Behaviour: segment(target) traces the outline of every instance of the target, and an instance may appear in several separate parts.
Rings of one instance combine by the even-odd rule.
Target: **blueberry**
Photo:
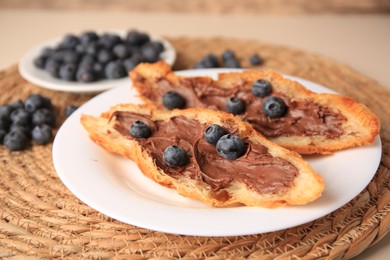
[[[96,56],[98,53],[102,48],[100,44],[96,42],[91,42],[86,45],[86,54],[87,54],[91,55]]]
[[[194,68],[215,68],[219,67],[219,62],[217,56],[216,56],[213,54],[208,54],[204,56],[202,60],[198,61],[195,65]]]
[[[54,127],[56,122],[54,113],[49,109],[45,108],[41,108],[37,110],[32,114],[32,125],[36,126],[37,125],[46,124],[52,127]]]
[[[79,63],[79,67],[92,67],[96,60],[95,56],[90,54],[85,54],[81,59]]]
[[[36,67],[42,69],[46,68],[45,67],[46,62],[47,58],[48,57],[41,56],[39,56],[35,58],[33,62]]]
[[[10,116],[10,117],[12,124],[17,125],[30,125],[30,122],[31,118],[29,112],[24,109],[24,108],[20,108],[13,111],[12,112]]]
[[[123,44],[124,43],[120,43],[114,46],[112,51],[114,55],[118,58],[123,59],[127,57],[131,54],[131,52],[127,45]]]
[[[105,74],[106,78],[111,79],[116,79],[124,77],[127,75],[127,72],[125,68],[121,62],[115,61],[110,61],[105,67]]]
[[[28,139],[30,138],[31,134],[31,129],[30,125],[24,125],[12,124],[9,129],[9,132],[14,131],[19,131],[23,133],[26,137]]]
[[[261,80],[256,80],[252,85],[252,92],[255,96],[263,98],[264,97],[272,93],[272,86],[270,82],[266,80],[260,79]]]
[[[245,112],[245,106],[244,102],[240,99],[236,97],[231,97],[233,98],[228,99],[225,106],[227,112],[230,113],[235,114],[233,115],[241,114]]]
[[[75,81],[75,78],[77,69],[77,65],[74,63],[68,63],[61,65],[61,66],[59,70],[59,77],[64,80],[69,81]]]
[[[26,111],[31,113],[34,112],[40,108],[46,108],[51,109],[52,107],[51,100],[39,94],[30,94],[26,99],[24,103],[24,107]]]
[[[95,76],[95,80],[97,80],[104,77],[104,66],[103,64],[99,62],[95,62],[92,66],[92,70],[93,70]]]
[[[182,148],[175,145],[166,148],[163,153],[163,158],[166,163],[167,164],[172,167],[180,167],[184,166],[189,162],[189,158],[187,152]]]
[[[285,115],[287,111],[287,107],[285,103],[282,98],[272,96],[265,99],[262,106],[262,110],[264,114],[271,118],[275,118],[284,116]]]
[[[4,140],[5,135],[6,137],[7,131],[6,130],[0,129],[0,144],[3,144]]]
[[[77,70],[76,76],[76,80],[80,82],[92,82],[96,80],[95,72],[93,68],[89,68],[81,67]]]
[[[148,138],[150,135],[151,137],[152,132],[149,126],[143,122],[139,120],[137,120],[131,125],[130,129],[130,133],[133,137],[138,138]]]
[[[241,68],[240,62],[238,60],[234,51],[227,49],[229,50],[225,50],[222,55],[223,64],[225,68]]]
[[[207,54],[203,59],[202,61],[203,65],[207,68],[215,68],[219,67],[219,62],[217,56],[213,54]]]
[[[159,60],[160,52],[158,48],[156,48],[153,44],[149,44],[149,43],[142,46],[141,51],[142,56],[146,62],[150,62],[151,63],[155,62]]]
[[[75,47],[75,51],[80,54],[82,54],[86,52],[86,46],[88,45],[84,44],[81,43],[79,44]]]
[[[80,37],[80,42],[84,44],[88,44],[90,42],[97,41],[99,37],[96,32],[92,31],[87,31],[83,33],[82,33]]]
[[[60,50],[56,49],[52,54],[52,55],[49,56],[48,59],[51,59],[56,61],[60,63],[63,63],[64,62],[64,58],[66,51],[67,50]]]
[[[227,49],[229,50],[225,50],[222,54],[222,59],[225,63],[227,60],[236,59],[236,55],[234,51]]]
[[[79,38],[74,35],[70,34],[66,35],[65,35],[62,41],[59,45],[59,48],[62,49],[74,49],[79,42]]]
[[[219,139],[223,136],[227,134],[227,131],[223,128],[220,126],[216,124],[211,124],[213,125],[208,126],[204,132],[204,137],[207,142],[215,145]]]
[[[261,65],[263,63],[263,59],[260,55],[256,54],[252,54],[254,55],[250,56],[250,61],[251,65],[257,66],[255,65]]]
[[[76,78],[77,76],[77,71],[78,71],[83,68],[88,69],[92,69],[93,71],[94,62],[89,63],[91,62],[81,62],[77,65]]]
[[[61,63],[55,59],[49,58],[46,62],[44,69],[53,77],[58,78],[59,76],[59,69],[61,65]]]
[[[0,119],[9,119],[10,115],[12,111],[12,110],[11,106],[7,105],[1,105],[0,108]]]
[[[27,147],[29,139],[28,141],[28,139],[24,133],[18,130],[13,130],[6,134],[3,141],[4,145],[11,151],[19,151],[23,150]]]
[[[115,45],[120,43],[122,42],[121,38],[117,35],[109,33],[104,33],[99,39],[99,43],[105,48],[111,50]]]
[[[78,109],[78,106],[73,105],[69,105],[65,107],[65,116],[68,117],[76,110]]]
[[[0,117],[0,130],[7,131],[8,131],[10,124],[10,122],[9,117]]]
[[[43,124],[42,125],[38,125],[33,128],[32,133],[32,139],[35,143],[40,144],[44,144],[48,143],[52,140],[53,136],[51,127],[49,125]]]
[[[62,59],[64,63],[78,63],[80,59],[80,54],[75,51],[71,50],[65,50],[67,51],[63,51],[63,59]]]
[[[233,160],[236,159],[241,156],[245,153],[245,145],[242,139],[235,135],[231,134],[227,134],[227,135],[222,136],[218,141],[216,145],[217,152],[223,157],[229,160]]]
[[[114,55],[111,51],[106,49],[103,49],[99,51],[97,56],[97,60],[101,63],[105,64],[109,62],[114,60]]]
[[[130,44],[134,46],[140,46],[150,41],[150,37],[147,34],[139,32],[135,30],[131,30],[127,33],[126,40],[126,41]]]
[[[54,53],[54,49],[50,47],[45,47],[41,52],[41,56],[44,57],[48,58],[50,56]]]
[[[164,45],[161,42],[157,41],[153,41],[149,42],[149,45],[152,45],[153,47],[154,48],[160,53],[164,51],[165,49]]]
[[[178,108],[179,109],[184,108],[186,103],[185,99],[178,93],[174,91],[169,91],[165,93],[162,99],[162,102],[165,107],[170,110]]]
[[[130,58],[128,58],[123,61],[123,65],[124,65],[127,71],[130,71],[134,69],[137,65],[143,61],[143,60],[140,55],[137,55],[133,54]]]

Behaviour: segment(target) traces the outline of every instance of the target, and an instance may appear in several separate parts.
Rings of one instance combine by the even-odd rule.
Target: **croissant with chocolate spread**
[[[248,124],[225,112],[195,108],[189,109],[168,111],[158,110],[148,105],[119,104],[98,117],[87,115],[82,115],[81,122],[92,140],[110,152],[121,155],[134,161],[138,166],[144,175],[162,185],[176,189],[181,194],[187,197],[198,199],[208,205],[216,207],[239,205],[247,205],[265,207],[274,207],[286,205],[300,205],[308,203],[320,197],[324,187],[324,181],[299,154],[281,147],[266,139],[256,131]]]
[[[260,133],[270,140],[284,147],[302,154],[311,154],[315,153],[328,154],[338,150],[368,144],[372,142],[379,132],[380,124],[378,117],[365,106],[350,98],[334,94],[317,94],[310,91],[297,82],[288,79],[272,71],[248,70],[240,72],[221,73],[216,81],[209,77],[186,77],[175,74],[171,69],[169,65],[163,62],[151,64],[139,64],[130,74],[132,84],[139,94],[142,100],[161,109],[188,108],[193,107],[213,109],[228,112],[249,123]]]

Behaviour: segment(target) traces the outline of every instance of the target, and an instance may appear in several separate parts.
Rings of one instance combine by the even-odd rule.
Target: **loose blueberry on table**
[[[218,68],[220,65],[218,58],[215,54],[210,53],[206,55],[205,55],[201,60],[195,63],[194,67],[195,69],[208,68]]]
[[[250,56],[250,61],[251,65],[256,66],[261,65],[263,62],[263,58],[258,54],[252,54],[254,55]]]
[[[241,65],[234,51],[228,49],[223,52],[221,56],[222,62],[219,61],[217,55],[216,55],[212,53],[207,54],[200,60],[195,63],[194,67],[195,69],[212,68],[217,68],[221,67],[230,68],[241,68]]]
[[[27,147],[29,139],[22,131],[16,130],[12,130],[6,134],[4,138],[4,145],[11,151],[19,151],[23,150]]]
[[[41,125],[44,124],[51,126],[49,127],[54,127],[55,125],[55,116],[51,109],[45,108],[41,108],[37,110],[32,114],[32,125],[35,126]]]
[[[12,124],[9,128],[8,132],[17,131],[22,132],[29,140],[31,137],[31,126],[29,125],[22,125]]]
[[[225,68],[241,68],[240,62],[239,61],[236,56],[235,52],[231,50],[225,50],[222,55],[222,57],[223,63]]]
[[[40,108],[46,108],[51,109],[52,107],[51,101],[48,98],[38,94],[31,94],[31,95],[27,97],[24,103],[24,105],[25,109],[29,112],[34,112]]]
[[[49,143],[52,139],[53,137],[52,130],[51,126],[50,126],[46,124],[42,124],[35,126],[32,131],[32,139],[35,143],[40,144],[45,144]]]
[[[42,50],[39,56],[34,59],[33,63],[39,69],[45,70],[48,74],[55,78],[67,81],[75,81],[87,83],[105,79],[117,79],[126,77],[128,72],[141,62],[154,62],[159,60],[162,52],[164,51],[164,45],[158,41],[152,41],[148,34],[134,30],[130,30],[125,37],[121,38],[120,36],[113,33],[105,33],[100,35],[93,31],[87,31],[78,36],[70,34],[65,36],[57,46],[47,47]]]
[[[229,49],[225,50],[222,54],[222,59],[224,63],[229,60],[233,60],[236,59],[236,55],[234,51]]]
[[[194,64],[193,68],[195,69],[214,68],[241,68],[241,64],[239,59],[238,59],[236,54],[233,50],[227,49],[221,54],[221,61],[219,61],[218,56],[212,53],[209,53],[204,56]],[[258,66],[263,64],[264,63],[264,59],[258,54],[256,53],[252,55],[249,58],[250,65],[254,66]]]
[[[12,125],[30,125],[31,116],[32,115],[23,108],[19,108],[11,112],[10,117],[11,118],[9,118],[12,123]]]
[[[39,94],[32,94],[26,98],[25,101],[19,100],[9,104],[0,105],[0,143],[2,144],[11,151],[20,151],[25,149],[29,146],[31,139],[37,144],[44,144],[48,143],[52,140],[53,136],[52,128],[56,125],[56,119],[53,110],[51,100]],[[71,38],[68,38],[69,44],[73,44]]]

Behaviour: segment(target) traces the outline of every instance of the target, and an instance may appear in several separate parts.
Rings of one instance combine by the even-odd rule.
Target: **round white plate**
[[[109,153],[91,141],[79,121],[82,113],[98,116],[113,105],[120,103],[140,103],[129,83],[120,87],[110,90],[95,97],[75,111],[64,123],[57,134],[53,146],[53,160],[56,171],[63,182],[79,199],[93,208],[108,216],[126,223],[153,230],[184,235],[217,236],[228,236],[254,234],[275,231],[299,225],[314,220],[332,212],[351,200],[363,190],[373,177],[378,167],[381,156],[381,143],[378,135],[373,144],[362,147],[337,152],[332,155],[320,156],[309,156],[305,157],[313,168],[325,178],[326,186],[321,198],[305,206],[293,206],[271,209],[252,207],[211,208],[198,201],[181,196],[174,190],[162,186],[143,176],[138,167],[131,161]],[[312,82],[294,77],[287,76],[300,82],[308,88],[316,92],[333,92],[328,89]],[[197,76],[206,75],[214,77],[219,70],[193,70],[178,72],[183,75],[190,76]]]
[[[126,85],[130,85],[130,79],[126,77],[120,79],[114,80],[107,79],[89,83],[75,82],[70,82],[54,78],[45,71],[36,67],[33,63],[34,59],[39,56],[42,50],[46,47],[55,47],[60,43],[64,36],[52,39],[38,45],[30,50],[25,54],[23,56],[19,62],[19,71],[22,77],[32,83],[38,86],[49,89],[67,92],[82,93],[92,93],[104,91],[114,87]],[[160,58],[172,66],[175,61],[176,57],[176,52],[172,45],[166,40],[158,36],[150,35],[152,40],[160,41],[164,45],[165,51],[161,53]],[[101,34],[105,32],[114,33],[122,37],[126,36],[127,30],[112,30],[108,31],[97,32]]]

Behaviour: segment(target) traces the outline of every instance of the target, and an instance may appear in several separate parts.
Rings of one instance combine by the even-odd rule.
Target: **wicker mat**
[[[174,68],[179,69],[191,68],[195,62],[208,52],[219,54],[228,48],[236,51],[244,67],[249,67],[248,57],[255,52],[264,56],[265,62],[262,68],[272,68],[284,73],[291,74],[317,82],[363,102],[381,118],[382,128],[383,157],[379,168],[373,180],[355,199],[336,211],[322,218],[300,226],[276,232],[256,235],[232,237],[197,237],[173,235],[139,228],[112,219],[90,208],[79,200],[65,187],[57,176],[51,160],[51,145],[30,147],[26,152],[11,152],[0,146],[0,258],[20,256],[23,260],[28,257],[51,258],[59,257],[80,258],[106,258],[127,259],[166,258],[206,258],[221,259],[260,258],[270,259],[287,257],[311,259],[316,258],[347,259],[357,255],[384,237],[390,229],[390,108],[389,103],[390,93],[373,80],[366,77],[346,66],[330,59],[298,50],[254,41],[220,38],[169,38],[178,51],[178,58]],[[64,107],[69,104],[80,105],[93,96],[87,95],[63,93],[42,89],[23,80],[17,70],[16,65],[0,73],[1,104],[20,98],[23,99],[31,93],[36,92],[49,96],[56,107],[60,123],[64,120]]]

